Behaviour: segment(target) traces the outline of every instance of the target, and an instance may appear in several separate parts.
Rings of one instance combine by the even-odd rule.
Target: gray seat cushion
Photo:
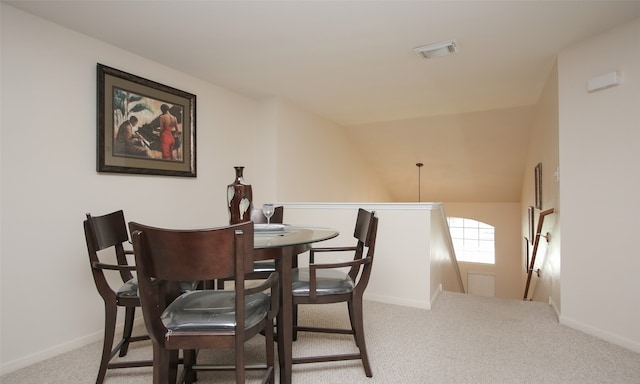
[[[120,287],[116,293],[116,296],[120,298],[134,298],[139,297],[138,288],[138,283],[137,278],[132,278]],[[187,292],[198,289],[199,281],[181,281],[180,286],[181,292]]]
[[[355,284],[348,274],[336,269],[321,269],[316,271],[316,278],[317,285],[316,289],[317,295],[327,295],[349,293],[353,291]],[[294,296],[309,296],[309,268],[296,268],[292,270],[292,288]]]
[[[197,290],[200,283],[200,281],[181,281],[180,284],[180,288],[181,292],[187,292],[195,290]]]
[[[138,282],[136,278],[133,278],[129,280],[118,289],[116,296],[120,298],[134,298],[138,297]]]
[[[217,331],[227,331],[236,327],[235,310],[235,292],[219,290],[203,290],[184,293],[168,306],[164,311],[161,318],[166,328],[171,331],[193,331],[198,330]],[[245,327],[254,326],[265,318],[270,308],[270,296],[264,293],[258,293],[245,297]]]

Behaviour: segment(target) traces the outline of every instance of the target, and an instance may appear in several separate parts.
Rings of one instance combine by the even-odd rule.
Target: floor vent
[[[495,275],[491,273],[467,272],[467,288],[468,293],[473,295],[495,297]]]

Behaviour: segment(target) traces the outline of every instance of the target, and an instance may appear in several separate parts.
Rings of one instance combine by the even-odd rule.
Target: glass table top
[[[289,225],[285,225],[282,227],[277,227],[272,230],[258,230],[254,232],[254,248],[259,249],[274,248],[314,243],[327,240],[338,236],[340,231],[330,228]]]

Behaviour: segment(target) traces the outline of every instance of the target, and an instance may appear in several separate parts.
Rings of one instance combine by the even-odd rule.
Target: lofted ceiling
[[[355,142],[372,155],[368,161],[397,201],[417,201],[417,161],[425,164],[421,171],[421,201],[519,202],[527,153],[532,111],[560,50],[640,16],[640,1],[521,0],[505,1],[186,1],[55,1],[1,1],[17,8],[215,84],[256,99],[278,97],[345,127]],[[455,38],[460,51],[455,55],[429,60],[421,59],[412,48]]]

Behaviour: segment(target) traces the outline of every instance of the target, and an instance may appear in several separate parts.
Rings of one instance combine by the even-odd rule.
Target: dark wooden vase
[[[243,166],[234,166],[236,174],[234,182],[227,187],[227,200],[230,220],[229,223],[234,224],[250,221],[251,212],[253,206],[252,189],[251,185],[245,183],[243,177]]]

